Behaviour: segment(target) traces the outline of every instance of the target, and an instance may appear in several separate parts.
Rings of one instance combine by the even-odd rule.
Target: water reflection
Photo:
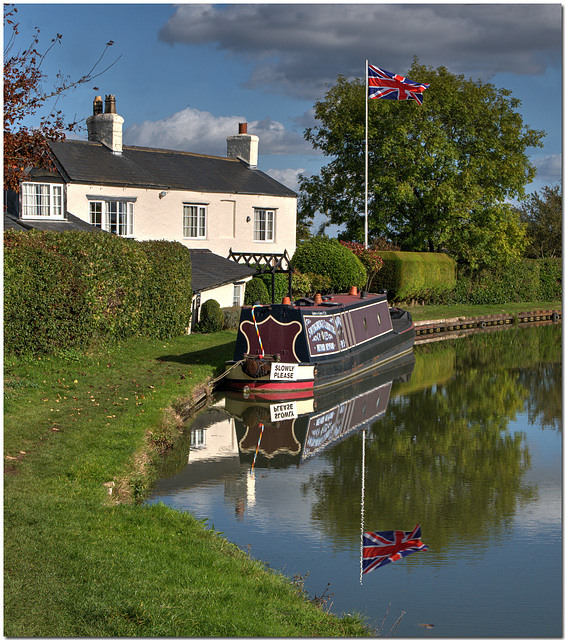
[[[415,360],[413,353],[409,353],[393,363],[385,370],[328,393],[315,395],[312,399],[272,403],[244,399],[241,394],[227,394],[225,402],[226,411],[234,417],[241,461],[249,463],[252,468],[296,466],[314,456],[384,415],[387,408],[393,381],[408,381],[414,368]]]
[[[394,617],[406,610],[398,636],[544,636],[561,634],[561,374],[561,326],[504,331],[415,347],[415,363],[405,363],[409,369],[341,392],[340,396],[315,399],[318,404],[287,406],[272,414],[272,406],[227,397],[194,420],[191,428],[192,446],[170,458],[152,498],[207,518],[230,539],[288,575],[310,573],[306,587],[311,594],[322,593],[330,582],[335,613],[360,610],[377,626],[390,601]],[[365,531],[409,530],[419,523],[429,550],[371,574],[359,585],[359,545],[363,519]],[[433,630],[421,624],[432,621]]]

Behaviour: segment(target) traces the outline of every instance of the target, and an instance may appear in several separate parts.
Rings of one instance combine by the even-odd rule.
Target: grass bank
[[[21,637],[118,636],[367,636],[370,632],[358,616],[334,617],[312,602],[310,596],[288,578],[267,569],[190,514],[177,512],[159,505],[138,504],[154,478],[155,468],[152,461],[182,437],[182,420],[187,408],[232,355],[234,332],[187,336],[165,341],[138,339],[86,353],[68,353],[63,357],[5,358],[4,367],[4,505],[4,635]],[[502,307],[443,308],[417,307],[412,309],[416,320],[496,313]]]
[[[86,636],[366,636],[368,631],[358,616],[334,617],[315,604],[289,579],[268,569],[193,516],[156,505],[135,504],[153,480],[152,457],[172,445],[181,432],[180,412],[232,354],[234,333],[224,332],[218,334],[189,336],[167,341],[135,340],[87,354],[69,353],[65,357],[5,358],[4,589],[4,636],[51,637]]]

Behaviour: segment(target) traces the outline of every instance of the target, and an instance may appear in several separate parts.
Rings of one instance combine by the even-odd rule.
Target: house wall
[[[296,198],[290,198],[262,195],[168,191],[164,197],[160,197],[161,190],[73,184],[67,184],[67,211],[89,223],[89,201],[86,195],[100,197],[135,197],[134,214],[134,238],[138,240],[162,239],[178,241],[193,249],[208,249],[220,256],[227,257],[231,248],[235,252],[282,253],[286,250],[291,257],[296,249]],[[183,238],[183,204],[196,204],[207,205],[208,218],[206,238]],[[275,209],[275,225],[274,242],[256,242],[253,237],[254,208]]]

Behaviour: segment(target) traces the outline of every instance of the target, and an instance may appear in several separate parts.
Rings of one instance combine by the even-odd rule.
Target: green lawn
[[[235,333],[187,336],[166,341],[132,340],[120,346],[59,358],[5,358],[4,635],[53,637],[86,636],[366,636],[369,632],[357,615],[337,618],[310,601],[316,594],[305,594],[298,583],[269,570],[188,513],[176,512],[161,505],[149,506],[138,503],[153,478],[156,447],[170,448],[182,435],[177,415],[197,388],[220,371],[224,361],[232,355]]]

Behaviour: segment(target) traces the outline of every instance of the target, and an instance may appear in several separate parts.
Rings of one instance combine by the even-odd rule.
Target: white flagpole
[[[364,523],[364,500],[365,478],[365,429],[363,429],[362,438],[362,476],[361,499],[361,538],[360,561],[360,583],[362,586],[363,564],[363,545]]]
[[[364,242],[365,248],[368,248],[368,60],[366,60],[365,71],[365,238]]]

